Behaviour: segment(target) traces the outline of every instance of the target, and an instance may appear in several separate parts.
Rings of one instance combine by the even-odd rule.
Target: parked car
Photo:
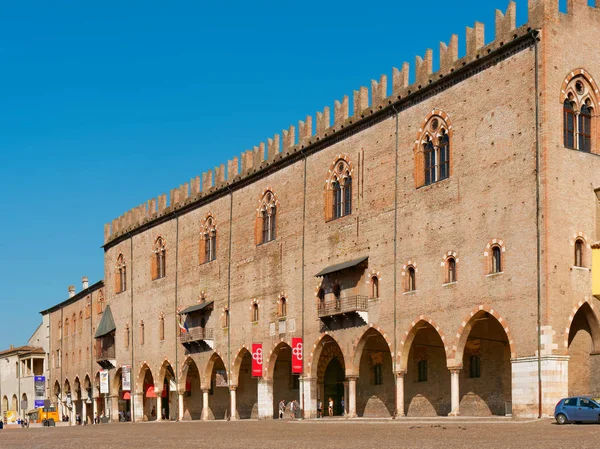
[[[589,397],[573,397],[561,399],[556,406],[554,416],[558,424],[565,424],[571,422],[593,422],[600,423],[600,404]]]

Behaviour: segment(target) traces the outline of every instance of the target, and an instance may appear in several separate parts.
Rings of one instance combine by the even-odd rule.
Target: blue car
[[[554,416],[558,424],[565,424],[571,422],[591,422],[600,423],[600,405],[592,399],[588,397],[572,397],[559,400],[555,408]]]

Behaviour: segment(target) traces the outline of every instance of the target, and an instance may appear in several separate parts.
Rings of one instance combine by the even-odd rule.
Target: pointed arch
[[[563,82],[560,94],[560,101],[563,106],[563,130],[565,147],[581,151],[598,153],[598,132],[596,120],[598,105],[599,90],[594,78],[585,69],[579,68],[569,73]]]
[[[583,315],[588,325],[594,352],[600,352],[600,320],[595,312],[594,304],[587,301],[580,301],[573,309],[569,317],[569,321],[568,326],[565,331],[564,342],[565,349],[567,349],[575,336],[573,332],[573,323],[577,315]]]
[[[390,354],[393,354],[393,350],[392,345],[388,338],[386,333],[379,327],[371,324],[369,328],[360,336],[355,341],[353,345],[353,356],[351,364],[347,367],[348,375],[358,375],[360,368],[361,359],[368,340],[374,338],[380,338],[385,342],[386,348]]]
[[[353,166],[349,157],[345,154],[338,154],[329,168],[325,185],[325,219],[328,221],[346,216],[352,214],[352,205],[353,193],[352,188]]]
[[[452,175],[452,143],[453,127],[448,115],[443,110],[433,110],[427,116],[423,124],[417,133],[414,150],[415,158],[414,176],[416,188],[432,184],[448,178]]]
[[[282,350],[289,350],[291,354],[291,347],[285,340],[280,340],[280,342],[271,350],[267,359],[268,361],[265,378],[267,380],[273,380],[274,371],[277,360]]]
[[[204,370],[204,375],[202,376],[204,380],[202,386],[203,389],[211,389],[211,381],[214,368],[217,363],[222,364],[225,368],[226,375],[229,380],[229,373],[227,372],[227,368],[224,363],[222,357],[218,351],[213,352],[208,361]]]
[[[344,370],[345,373],[346,369],[346,360],[349,360],[338,341],[327,332],[322,334],[314,345],[307,363],[307,372],[310,373],[310,377],[318,378],[319,375],[323,375],[326,368],[326,364],[334,357],[340,358],[340,364]],[[335,351],[328,349],[328,347],[332,347],[338,351]]]
[[[427,316],[421,314],[418,318],[411,322],[410,328],[406,331],[401,341],[401,345],[397,367],[397,371],[407,372],[408,360],[412,344],[419,330],[424,326],[430,326],[438,335],[444,346],[444,351],[448,356],[448,351],[447,340],[441,328],[436,324],[434,320]]]
[[[263,191],[258,201],[258,206],[256,210],[255,231],[255,241],[256,245],[261,245],[270,242],[276,238],[277,228],[277,215],[279,211],[280,204],[272,188],[269,187]]]
[[[231,377],[230,381],[231,385],[237,386],[239,381],[240,369],[245,356],[248,355],[252,356],[250,351],[244,344],[238,352],[234,360],[232,368]]]

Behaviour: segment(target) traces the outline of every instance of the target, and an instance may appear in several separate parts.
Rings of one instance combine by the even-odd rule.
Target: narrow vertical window
[[[119,254],[116,265],[115,278],[115,293],[120,293],[126,291],[126,267],[124,257],[122,254]]]
[[[126,324],[124,334],[124,345],[126,349],[129,348],[130,338],[130,329],[129,324]]]
[[[407,270],[407,290],[408,292],[415,291],[416,289],[416,271],[414,267],[410,265]]]
[[[347,175],[344,179],[344,215],[350,215],[352,211],[352,180],[351,176]]]
[[[143,321],[141,321],[140,324],[140,345],[143,345],[145,342],[145,326]]]
[[[162,312],[159,317],[159,340],[162,341],[165,339],[165,334],[164,319],[164,315]]]
[[[279,308],[279,317],[286,317],[287,315],[287,302],[285,297],[281,297],[280,299]]]
[[[259,307],[257,303],[253,303],[252,308],[252,321],[254,322],[258,322],[259,320]]]
[[[381,364],[377,364],[373,366],[374,372],[374,385],[382,385],[383,383],[383,377],[382,372],[383,374],[382,366]]]
[[[492,261],[491,259],[492,268],[491,273],[501,273],[503,268],[502,263],[502,255],[501,248],[498,246],[493,246],[492,249]]]
[[[422,360],[418,362],[418,382],[426,382],[428,379],[428,365],[427,360]]]
[[[336,180],[332,183],[333,195],[333,218],[340,218],[342,215],[342,194],[340,182]]]
[[[267,191],[262,197],[258,215],[256,228],[257,232],[256,237],[256,244],[258,245],[273,241],[276,237],[277,219],[277,202],[274,195],[271,191]]]
[[[229,328],[230,324],[230,313],[228,309],[225,309],[224,312],[224,317],[223,324],[225,328]]]
[[[372,298],[379,298],[379,281],[377,276],[373,276],[371,279],[372,288],[371,295]]]
[[[573,104],[569,98],[567,98],[564,103],[563,107],[564,115],[564,146],[571,149],[575,149],[575,129],[576,117],[574,109]]]
[[[481,358],[477,355],[472,355],[470,358],[470,378],[480,378],[481,376]]]
[[[272,206],[270,211],[269,230],[269,241],[274,240],[276,237],[276,214],[277,210],[275,206]]]
[[[166,273],[166,246],[164,241],[162,237],[158,237],[155,242],[153,251],[154,253],[152,267],[152,276],[153,280],[159,279],[165,277]]]
[[[425,173],[425,185],[428,185],[436,181],[436,172],[435,153],[435,149],[432,142],[430,141],[428,136],[427,141],[424,145]]]
[[[584,244],[583,240],[579,239],[577,239],[575,243],[575,256],[574,265],[577,267],[584,267],[583,262]]]
[[[449,140],[448,135],[443,132],[439,140],[439,180],[445,179],[449,177],[449,159],[450,155],[449,150]]]
[[[591,152],[591,132],[592,112],[588,105],[584,104],[581,108],[579,115],[578,131],[579,143],[578,150],[586,152]]]
[[[446,282],[448,283],[452,283],[456,282],[457,279],[456,274],[456,261],[454,257],[449,257],[447,260],[447,271]]]

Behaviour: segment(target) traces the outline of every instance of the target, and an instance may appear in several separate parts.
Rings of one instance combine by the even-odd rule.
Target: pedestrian
[[[151,410],[151,416],[153,419],[156,418],[156,410],[154,405]]]
[[[340,402],[340,403],[342,411],[341,415],[344,416],[345,412],[345,403],[343,395]]]
[[[330,417],[333,416],[333,409],[334,403],[332,398],[330,397],[329,396],[328,405],[328,414]]]
[[[293,399],[290,403],[290,418],[295,418],[296,406],[296,401],[294,400]]]
[[[285,401],[282,399],[279,404],[279,419],[283,419],[284,418],[285,408],[286,408]]]
[[[322,418],[322,402],[319,398],[317,401],[317,418]]]

